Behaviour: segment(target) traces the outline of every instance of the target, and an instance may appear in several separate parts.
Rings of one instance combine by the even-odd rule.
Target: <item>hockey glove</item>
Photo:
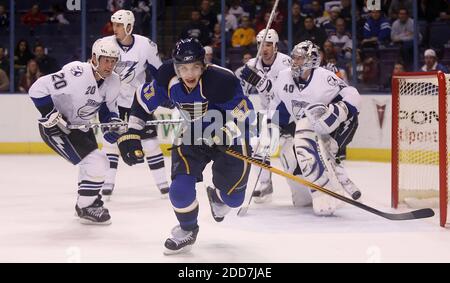
[[[51,136],[61,136],[70,134],[70,130],[68,128],[68,123],[62,115],[63,114],[59,113],[56,109],[54,109],[44,117],[38,120],[41,125],[43,126],[43,130],[46,135]]]
[[[258,74],[258,70],[256,70],[252,68],[245,65],[241,73],[241,79],[242,79],[257,89],[259,93],[268,92],[272,89],[272,84],[271,80]]]
[[[241,132],[239,128],[233,121],[229,121],[222,128],[221,127],[219,132],[215,134],[208,138],[201,138],[202,142],[207,145],[211,147],[220,146],[224,146],[229,147],[233,144],[233,140],[241,135]]]
[[[339,101],[339,102],[331,104],[327,107],[326,105],[320,103],[314,104],[309,105],[305,110],[305,114],[311,123],[316,133],[320,135],[324,135],[332,133],[339,125],[347,119],[348,113],[348,109],[346,105],[343,101]]]
[[[120,136],[126,132],[127,128],[128,127],[121,125],[117,125],[119,126],[115,126],[107,128],[102,128],[103,136],[106,141],[112,144],[116,142]],[[122,123],[124,122],[120,118],[114,117],[107,122],[112,123]]]
[[[117,143],[120,151],[121,156],[125,163],[130,166],[140,163],[144,163],[144,155],[140,136],[137,130],[133,129],[129,129],[128,131],[117,139]]]

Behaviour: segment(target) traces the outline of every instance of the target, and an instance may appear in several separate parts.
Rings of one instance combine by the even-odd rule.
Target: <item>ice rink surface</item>
[[[272,203],[262,204],[252,203],[245,218],[236,216],[237,209],[233,210],[222,223],[216,223],[211,216],[204,183],[197,184],[197,194],[200,204],[199,226],[200,230],[196,243],[190,253],[171,256],[163,256],[163,244],[171,229],[177,222],[168,199],[162,199],[152,181],[149,169],[144,165],[129,167],[122,162],[119,166],[116,189],[111,201],[106,203],[112,217],[112,224],[108,226],[83,225],[74,217],[77,186],[77,168],[55,155],[2,155],[0,162],[0,262],[234,262],[450,262],[450,229],[441,228],[438,224],[438,214],[433,218],[422,220],[393,222],[348,205],[337,211],[334,217],[318,217],[313,215],[312,208],[296,208],[292,206],[289,189],[284,178],[274,176],[274,195]],[[363,192],[363,202],[384,211],[393,211],[390,207],[390,164],[346,161],[350,176]],[[249,190],[253,188],[256,175],[253,170],[249,183]],[[205,171],[205,181],[211,181],[209,165]],[[272,164],[280,169],[280,163],[276,159]],[[166,167],[169,172],[170,160],[166,158]]]

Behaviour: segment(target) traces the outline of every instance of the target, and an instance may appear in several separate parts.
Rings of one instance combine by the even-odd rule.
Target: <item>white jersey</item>
[[[260,60],[259,58],[256,68],[258,70],[258,74],[263,77],[271,80],[272,84],[276,79],[280,71],[290,67],[291,65],[291,59],[289,56],[279,52],[277,52],[276,57],[272,65],[268,66],[263,66],[261,58]],[[236,76],[241,80],[241,84],[246,95],[255,93],[259,92],[249,84],[240,78],[240,74],[243,69],[237,69],[236,72]],[[262,109],[267,109],[269,103],[268,96],[265,94],[260,93],[261,105]],[[256,58],[251,58],[247,63],[248,66],[254,66]]]
[[[269,108],[271,110],[276,110],[279,104],[283,102],[291,117],[298,120],[304,117],[304,110],[309,104],[316,103],[322,103],[326,105],[342,100],[354,107],[353,111],[359,111],[361,97],[355,88],[348,85],[334,73],[321,67],[319,67],[313,70],[308,81],[297,83],[293,79],[290,68],[280,72],[278,77],[273,86],[273,96]]]
[[[66,119],[70,124],[89,124],[96,114],[104,102],[110,112],[118,113],[117,104],[117,99],[119,94],[120,80],[118,74],[114,73],[107,77],[99,87],[94,75],[92,67],[89,63],[75,61],[65,65],[60,71],[39,78],[32,86],[29,91],[30,97],[36,99],[43,98],[50,95],[55,107]]]
[[[127,108],[131,108],[135,92],[138,86],[142,85],[146,79],[146,71],[147,67],[153,68],[155,72],[162,64],[161,60],[158,55],[158,49],[156,44],[144,36],[133,34],[134,41],[131,47],[122,46],[117,40],[115,36],[109,36],[104,38],[114,42],[119,48],[121,57],[114,71],[119,74],[121,79],[120,94],[118,101],[119,106]]]

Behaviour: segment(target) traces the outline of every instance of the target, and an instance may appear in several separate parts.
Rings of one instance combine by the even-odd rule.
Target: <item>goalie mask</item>
[[[292,74],[294,78],[298,78],[303,76],[307,70],[315,69],[320,66],[321,58],[319,47],[307,39],[306,41],[301,42],[294,47],[291,53],[292,62],[291,69]]]

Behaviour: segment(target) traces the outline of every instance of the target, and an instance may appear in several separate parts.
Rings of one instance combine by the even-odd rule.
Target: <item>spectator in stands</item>
[[[351,27],[352,18],[351,5],[351,0],[341,0],[341,8],[340,17],[344,19],[345,22],[345,26],[349,28],[350,27]]]
[[[364,68],[362,60],[362,53],[360,49],[357,49],[356,52],[356,73],[358,83],[363,81],[363,72]],[[354,72],[351,61],[347,64],[347,68],[349,71],[350,77],[353,77]]]
[[[255,25],[255,31],[259,32],[261,30],[265,29],[269,20],[270,16],[270,12],[268,12],[264,14],[264,18],[258,17],[258,18]],[[274,21],[273,20],[271,27],[272,28],[279,34],[283,31],[281,24],[278,24]]]
[[[29,48],[28,42],[26,40],[22,39],[23,40],[20,40],[16,46],[14,56],[14,69],[19,72],[18,75],[19,77],[21,73],[25,72],[27,64],[29,60],[34,58],[34,56],[31,52]]]
[[[338,60],[347,60],[351,59],[352,53],[352,41],[351,34],[347,33],[344,19],[340,18],[339,17],[336,21],[336,32],[332,33],[329,37],[328,40],[332,42],[334,44],[337,56],[338,56]]]
[[[267,5],[266,1],[264,0],[244,0],[241,2],[241,6],[246,14],[247,15],[248,15],[250,19],[253,19],[263,11],[264,11]]]
[[[292,30],[294,35],[296,31],[297,31],[304,28],[304,24],[305,16],[302,12],[300,4],[296,2],[295,1],[292,5],[291,9],[292,17]],[[286,16],[285,19],[282,25],[283,29],[281,34],[281,38],[286,40],[288,38],[287,29],[287,23],[288,19]]]
[[[213,64],[220,65],[220,61],[214,57],[214,55],[213,48],[210,46],[206,46],[204,47],[205,53],[205,63],[209,64]]]
[[[0,70],[0,92],[7,92],[9,89],[9,79],[5,71],[1,69]]]
[[[5,31],[9,29],[9,19],[4,5],[0,4],[0,31]]]
[[[193,10],[191,13],[191,22],[185,27],[180,36],[180,38],[189,38],[189,37],[198,39],[202,44],[204,46],[209,45],[211,41],[210,34],[211,33],[207,27],[200,21],[200,11],[198,10]]]
[[[375,10],[370,12],[370,16],[367,20],[364,26],[362,45],[364,47],[377,47],[378,45],[382,45],[388,43],[390,39],[391,27],[387,19],[382,16],[381,11]]]
[[[49,56],[45,53],[45,49],[43,45],[39,44],[38,44],[34,46],[34,51],[35,59],[37,63],[42,74],[42,75],[46,75],[58,71],[60,68],[55,58]]]
[[[222,43],[221,39],[222,35],[221,31],[221,27],[219,23],[217,23],[214,27],[214,29],[211,41],[211,45],[213,49],[215,52],[219,52],[221,48],[221,43]],[[226,31],[226,38],[225,42],[229,42],[231,37],[229,34],[229,32],[227,33]]]
[[[388,14],[391,19],[395,19],[398,18],[398,15],[400,11],[400,9],[406,9],[408,14],[411,15],[412,15],[413,11],[413,0],[392,0],[391,4],[390,2],[389,10]]]
[[[341,9],[337,6],[333,6],[329,11],[329,18],[322,23],[322,26],[325,30],[328,36],[332,33],[336,31],[336,20],[339,18]]]
[[[39,67],[35,59],[30,59],[27,65],[26,73],[22,74],[19,81],[19,91],[23,93],[27,93],[32,84],[40,77],[42,76],[42,74],[39,69]]]
[[[237,29],[238,27],[238,21],[236,17],[232,14],[229,11],[229,5],[226,5],[225,8],[225,29],[226,33],[229,33]],[[219,13],[217,16],[217,22],[219,23],[219,27],[220,27],[222,15]],[[215,26],[214,29],[215,31]]]
[[[413,49],[414,27],[414,21],[409,17],[407,9],[401,8],[398,12],[398,19],[393,23],[391,33],[391,38],[392,42],[396,44],[401,46],[401,52],[403,61],[408,68],[412,64],[413,58]]]
[[[231,2],[231,6],[229,12],[235,16],[239,22],[241,21],[241,17],[245,15],[245,11],[244,10],[240,4],[241,1],[239,0],[232,0]]]
[[[28,26],[30,27],[33,31],[35,27],[44,23],[47,21],[47,16],[41,12],[40,11],[38,4],[34,4],[30,10],[20,18],[23,24]]]
[[[10,66],[9,61],[6,54],[5,49],[4,47],[0,46],[0,68],[8,74]]]
[[[214,26],[217,22],[217,13],[213,12],[211,9],[211,4],[209,0],[202,0],[200,6],[200,19],[203,24],[209,29],[210,33],[212,33],[214,28]]]
[[[392,76],[393,76],[400,73],[405,72],[405,67],[402,63],[398,62],[397,63],[396,62],[392,71],[392,75],[388,78],[384,85],[384,88],[387,89],[391,89],[392,80]]]
[[[66,25],[71,23],[66,19],[62,9],[61,8],[58,4],[54,4],[50,6],[50,15],[48,19],[48,22],[51,23],[56,23],[62,25]]]
[[[134,32],[142,35],[146,35],[150,34],[151,18],[151,12],[152,0],[133,0],[130,8],[133,12],[135,16],[136,20],[136,22],[134,28]]]
[[[377,58],[373,57],[369,57],[364,59],[363,64],[363,83],[367,84],[378,85],[379,83],[379,64]]]
[[[113,13],[119,10],[123,9],[125,2],[125,0],[108,0],[107,6],[107,10]]]
[[[305,19],[304,24],[304,28],[300,30],[296,31],[296,33],[294,37],[294,44],[296,44],[300,42],[305,40],[309,40],[319,46],[323,46],[323,44],[327,38],[327,36],[324,30],[320,27],[316,27],[314,24],[314,20],[311,16],[307,16]]]
[[[319,0],[313,0],[311,4],[312,12],[309,14],[314,20],[315,25],[318,27],[322,26],[322,23],[326,21],[328,19],[324,14],[323,8]]]
[[[235,30],[232,36],[232,47],[247,47],[253,44],[255,44],[256,40],[255,30],[250,26],[250,21],[249,17],[245,16],[243,16],[241,20],[241,24],[239,28]]]
[[[424,57],[425,63],[422,67],[421,70],[425,72],[434,71],[441,71],[445,73],[449,73],[449,71],[447,67],[439,63],[438,64],[436,53],[433,49],[427,49],[424,53]]]

